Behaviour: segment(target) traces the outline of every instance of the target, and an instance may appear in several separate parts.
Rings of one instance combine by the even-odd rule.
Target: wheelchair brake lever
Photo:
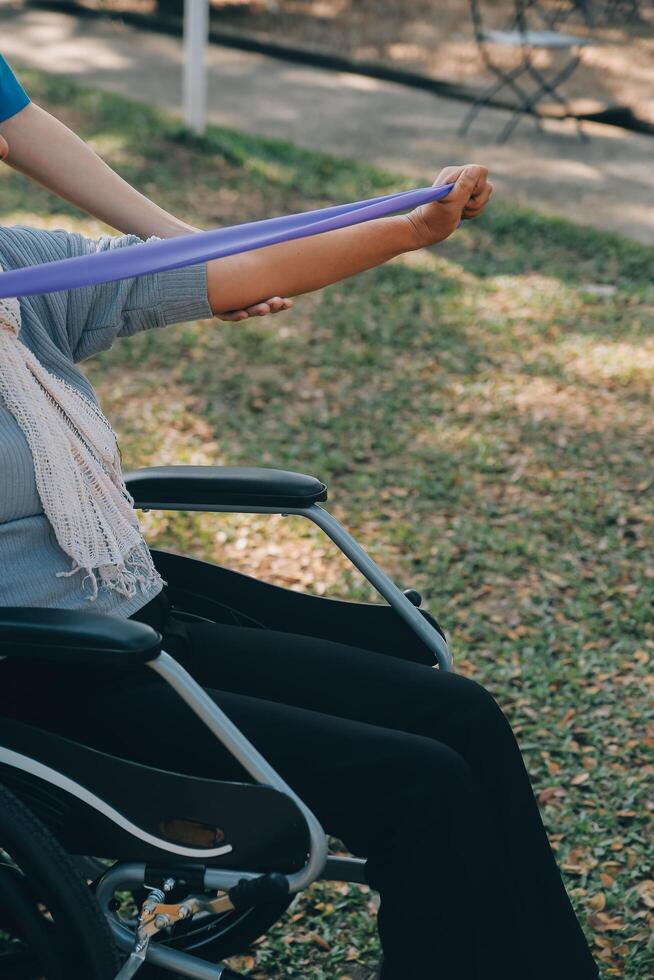
[[[166,927],[172,921],[168,915],[160,913],[161,904],[165,898],[165,892],[151,887],[150,893],[143,903],[138,921],[138,926],[135,936],[134,946],[129,956],[113,980],[130,980],[137,972],[145,961],[151,936],[161,929]]]
[[[129,956],[113,980],[130,980],[144,964],[151,936],[165,924],[155,925],[156,915],[152,897],[148,897],[143,906],[139,919],[139,925],[135,935],[134,946]]]
[[[219,895],[212,900],[198,894],[189,896],[182,902],[171,904],[163,904],[165,894],[158,889],[151,889],[151,893],[144,902],[139,918],[139,925],[136,932],[134,948],[114,980],[130,980],[140,968],[145,961],[150,940],[153,935],[178,921],[182,921],[200,912],[217,913],[235,909],[228,895]]]
[[[144,946],[138,951],[132,951],[117,975],[115,976],[114,980],[130,980],[136,973],[144,963],[147,950],[147,945],[149,942],[149,936]]]

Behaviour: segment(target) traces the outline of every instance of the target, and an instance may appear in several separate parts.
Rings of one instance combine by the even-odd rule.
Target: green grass
[[[654,971],[650,931],[654,901],[648,780],[652,778],[654,720],[651,706],[654,584],[652,473],[654,362],[654,251],[624,239],[511,207],[509,200],[494,200],[485,217],[458,231],[451,241],[299,300],[291,314],[238,324],[186,324],[125,340],[85,366],[121,436],[125,466],[186,462],[272,465],[314,473],[329,484],[333,510],[403,586],[416,586],[452,634],[456,668],[484,683],[499,700],[517,733],[570,894],[605,976],[640,980]],[[189,139],[175,122],[147,107],[36,74],[26,79],[35,98],[73,125],[130,181],[179,215],[206,227],[363,197],[411,186],[406,178],[303,150],[286,143],[215,129],[204,140]],[[143,520],[151,542],[221,561],[292,587],[365,598],[370,592],[316,532],[294,519],[150,514]],[[317,886],[292,908],[295,920],[272,932],[245,962],[254,975],[308,979],[367,978],[377,958],[372,896],[364,890]],[[61,225],[97,234],[101,227],[7,170],[2,176],[3,221]]]

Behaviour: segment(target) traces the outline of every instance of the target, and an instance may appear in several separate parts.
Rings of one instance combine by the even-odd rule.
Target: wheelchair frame
[[[246,470],[217,467],[176,466],[144,469],[125,475],[125,482],[133,496],[135,507],[142,510],[177,510],[230,513],[293,514],[306,518],[320,527],[413,631],[435,657],[441,670],[452,671],[452,660],[446,640],[419,609],[420,598],[413,590],[403,593],[333,516],[318,504],[315,498],[326,499],[326,487],[307,476],[259,468]],[[324,830],[316,816],[187,671],[163,649],[146,664],[165,680],[258,784],[275,789],[294,802],[308,829],[308,855],[303,868],[285,875],[289,894],[296,894],[318,879],[365,883],[364,859],[330,856]],[[221,964],[212,964],[194,955],[156,943],[138,943],[138,936],[119,918],[114,909],[114,894],[146,885],[147,863],[119,861],[103,874],[96,886],[96,898],[108,922],[118,947],[130,955],[117,976],[124,980],[134,975],[145,960],[155,966],[197,980],[217,980],[234,974]],[[214,868],[203,868],[203,886],[206,891],[227,893],[243,882],[262,881],[261,872]],[[16,753],[0,746],[0,763],[30,770]],[[241,487],[236,493],[221,488],[230,477]],[[264,488],[275,473],[278,484],[267,496]],[[306,481],[313,481],[321,491],[307,494]],[[177,499],[173,488],[182,481],[184,499]],[[49,779],[38,762],[31,773]],[[279,478],[283,481],[291,496],[279,491]],[[304,488],[293,487],[293,480],[305,481]],[[293,506],[293,493],[297,491],[300,505]],[[212,501],[205,499],[208,479]],[[203,852],[199,848],[195,859],[201,863]],[[262,499],[269,495],[270,502],[245,502]],[[204,481],[201,494],[197,490],[200,478]]]

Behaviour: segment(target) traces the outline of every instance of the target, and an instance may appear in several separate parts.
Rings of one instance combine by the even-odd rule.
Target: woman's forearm
[[[454,187],[444,199],[419,207],[408,215],[383,218],[362,224],[211,261],[207,264],[208,296],[212,311],[228,320],[277,310],[287,302],[279,299],[313,291],[381,264],[402,253],[445,240],[462,220],[480,215],[492,192],[485,167],[470,165],[442,170],[435,184],[454,183]],[[177,219],[130,186],[65,125],[32,102],[0,125],[0,159],[69,201],[122,232],[145,238],[152,236],[165,238],[192,233],[199,230]]]
[[[293,296],[317,289],[383,263],[395,256],[416,246],[410,222],[404,217],[392,217],[208,262],[208,296],[214,314],[246,309],[273,296]],[[7,163],[78,207],[124,233],[146,238],[153,235],[164,238],[187,234],[197,230],[163,210],[133,188],[113,171],[91,148],[65,125],[35,104],[31,103],[0,126],[0,134],[5,136],[9,145]]]
[[[32,103],[0,125],[0,134],[5,136],[9,145],[7,163],[55,193],[125,234],[135,234],[142,238],[156,236],[164,238],[187,234],[197,230],[165,211],[133,188],[113,171],[90,147],[66,126],[37,105]]]
[[[420,246],[413,226],[406,216],[396,216],[370,221],[362,224],[211,261],[207,273],[209,303],[214,313],[250,306],[268,295],[294,296],[315,290],[381,264],[402,253]]]

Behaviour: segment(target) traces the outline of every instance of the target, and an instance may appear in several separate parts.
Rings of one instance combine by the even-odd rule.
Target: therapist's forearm
[[[354,226],[271,246],[257,250],[210,261],[207,265],[208,299],[214,313],[247,307],[270,295],[294,296],[318,289],[384,263],[396,256],[419,247],[414,228],[406,216],[394,216],[374,220]]]
[[[75,205],[125,234],[135,234],[142,238],[153,236],[164,238],[188,234],[198,229],[179,220],[152,202],[133,188],[117,174],[82,140],[61,122],[35,104],[30,104],[0,125],[0,133],[6,137],[9,147],[8,164]]]

